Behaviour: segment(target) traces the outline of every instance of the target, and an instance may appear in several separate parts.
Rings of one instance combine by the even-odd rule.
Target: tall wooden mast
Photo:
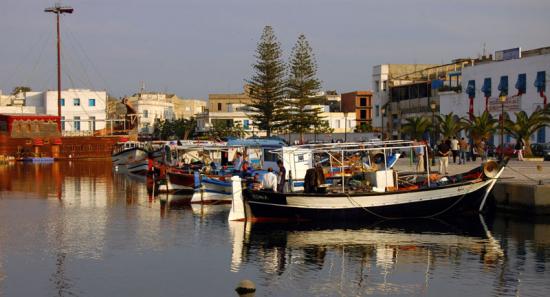
[[[61,52],[60,45],[61,47],[60,38],[60,14],[66,13],[73,14],[73,8],[66,6],[62,6],[57,3],[54,7],[46,8],[45,11],[46,12],[56,13],[57,37],[57,80],[58,94],[57,103],[58,115],[61,119]]]

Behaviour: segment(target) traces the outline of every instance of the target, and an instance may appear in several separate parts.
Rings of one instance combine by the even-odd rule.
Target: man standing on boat
[[[242,168],[243,160],[242,153],[240,152],[236,152],[235,158],[233,160],[233,169],[234,173],[240,173],[240,172]]]
[[[447,168],[448,170],[448,164],[450,151],[450,147],[448,143],[446,141],[442,140],[438,146],[439,164],[440,162],[439,170],[439,174],[443,174],[447,175],[448,173]]]
[[[277,192],[277,177],[273,172],[273,170],[270,166],[267,173],[263,175],[262,186],[263,190],[272,191]]]
[[[286,174],[286,170],[283,164],[282,160],[278,160],[277,163],[279,170],[277,177],[277,192],[284,192],[284,190],[286,179],[285,181]]]

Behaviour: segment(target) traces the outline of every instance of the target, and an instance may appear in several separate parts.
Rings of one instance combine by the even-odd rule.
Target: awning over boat
[[[491,78],[485,78],[484,81],[482,88],[481,86],[481,91],[483,92],[485,97],[490,97],[492,94],[492,87]]]
[[[518,91],[518,95],[520,95],[525,94],[526,90],[526,74],[524,73],[518,75],[517,81],[515,85],[515,87]]]
[[[469,80],[465,91],[468,95],[469,98],[474,98],[475,96],[476,89],[475,88],[475,80]]]
[[[498,86],[498,90],[500,91],[499,96],[507,96],[508,94],[508,76],[501,76],[499,85]]]
[[[538,73],[537,71],[536,81],[535,79],[534,85],[537,89],[537,92],[542,93],[540,92],[545,92],[546,75],[545,71],[539,71]]]

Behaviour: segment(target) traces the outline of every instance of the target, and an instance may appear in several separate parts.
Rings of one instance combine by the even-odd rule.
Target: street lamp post
[[[502,95],[498,97],[501,104],[501,112],[500,133],[500,159],[502,160],[504,157],[504,111],[504,102],[505,104],[507,98],[506,95]]]
[[[344,142],[347,142],[347,118],[348,112],[344,112],[345,125],[344,138]]]
[[[381,110],[381,140],[384,140],[384,120],[385,112],[385,108],[382,107]]]
[[[432,101],[431,103],[430,101],[430,108],[432,112],[432,135],[431,139],[432,137],[431,143],[432,141],[431,147],[432,145],[432,166],[435,166],[435,145],[437,144],[436,135],[435,115],[436,107],[437,107],[436,103]]]

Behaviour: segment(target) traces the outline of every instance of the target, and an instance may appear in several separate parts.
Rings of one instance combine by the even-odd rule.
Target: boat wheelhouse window
[[[274,148],[267,148],[269,149],[264,149],[264,162],[275,162],[279,159],[277,154],[270,152]]]

